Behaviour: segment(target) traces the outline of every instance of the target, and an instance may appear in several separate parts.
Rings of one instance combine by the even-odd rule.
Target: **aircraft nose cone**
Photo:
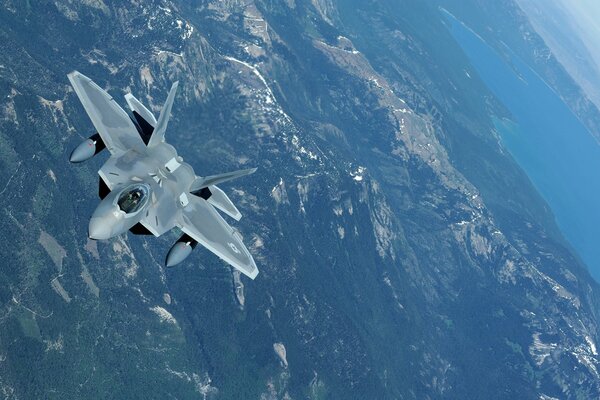
[[[102,240],[109,239],[112,235],[112,230],[110,225],[104,219],[100,218],[92,218],[89,223],[88,234],[89,238],[98,240]]]

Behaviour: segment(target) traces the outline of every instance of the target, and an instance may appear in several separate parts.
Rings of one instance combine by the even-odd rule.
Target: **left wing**
[[[243,243],[239,234],[230,227],[213,207],[205,200],[199,197],[194,196],[190,196],[189,203],[183,210],[180,216],[179,227],[188,235],[225,261],[252,279],[258,275],[258,269],[251,255]]]
[[[102,89],[89,78],[76,71],[74,71],[67,75],[84,108],[109,151],[113,154],[120,153],[133,149],[143,151],[145,146],[128,114],[121,108],[107,92]]]

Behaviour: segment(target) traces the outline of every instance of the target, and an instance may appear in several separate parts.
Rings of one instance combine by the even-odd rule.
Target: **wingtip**
[[[72,85],[74,85],[75,80],[80,73],[77,71],[75,70],[67,74],[67,77]]]
[[[73,71],[67,74],[67,76],[72,85],[75,86],[78,81],[81,85],[81,83],[86,82],[91,82],[91,79],[83,74],[76,70]]]
[[[251,264],[253,267],[252,271],[251,273],[247,275],[250,279],[254,280],[257,276],[259,274],[259,270],[253,257],[249,254],[251,262]]]
[[[77,70],[73,70],[73,71],[66,75],[71,79],[79,78],[81,79],[85,79],[89,80],[91,78],[89,78]]]
[[[240,176],[250,175],[256,172],[258,168],[256,167],[252,168],[249,168],[241,171],[239,171],[244,173]]]
[[[259,273],[259,271],[255,264],[253,262],[254,268],[250,273],[248,273],[241,270],[240,270],[243,274],[252,280],[255,280]]]

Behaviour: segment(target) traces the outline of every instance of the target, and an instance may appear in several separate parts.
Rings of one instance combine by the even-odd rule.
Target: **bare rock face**
[[[272,1],[175,0],[10,2],[0,4],[0,206],[2,213],[0,252],[6,261],[0,272],[0,389],[6,398],[41,398],[53,392],[74,398],[106,397],[183,398],[487,398],[499,395],[518,398],[596,398],[600,395],[598,311],[599,288],[563,239],[549,210],[523,173],[499,145],[491,117],[506,113],[481,81],[465,75],[470,67],[444,24],[437,2],[300,0]],[[75,168],[67,164],[69,151],[94,130],[65,77],[74,68],[90,76],[124,106],[123,95],[130,91],[158,115],[173,80],[181,82],[166,138],[200,174],[258,166],[257,174],[223,188],[245,216],[238,225],[262,272],[255,281],[248,281],[200,246],[177,268],[163,269],[164,252],[177,237],[175,233],[158,238],[128,235],[105,242],[87,241],[87,221],[97,203],[97,170],[107,157],[104,153]]]
[[[273,345],[273,349],[283,364],[287,369],[288,365],[288,364],[286,356],[286,351],[285,346],[281,343],[274,343]]]

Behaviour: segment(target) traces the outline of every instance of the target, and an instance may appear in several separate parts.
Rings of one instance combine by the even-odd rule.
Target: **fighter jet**
[[[70,157],[71,162],[78,163],[89,159],[106,149],[110,152],[110,157],[99,170],[99,196],[101,200],[90,220],[88,233],[90,238],[100,240],[108,239],[127,232],[159,236],[176,227],[184,233],[171,248],[166,257],[165,265],[170,267],[180,263],[189,256],[198,242],[226,262],[252,279],[258,275],[258,269],[239,233],[226,222],[216,209],[238,221],[242,215],[225,193],[217,185],[236,178],[253,173],[256,169],[248,169],[212,176],[196,176],[192,167],[179,156],[174,147],[165,141],[165,135],[178,83],[173,84],[158,119],[139,101],[131,93],[124,96],[131,113],[121,108],[113,98],[90,79],[75,70],[67,76],[97,132],[74,149]]]

